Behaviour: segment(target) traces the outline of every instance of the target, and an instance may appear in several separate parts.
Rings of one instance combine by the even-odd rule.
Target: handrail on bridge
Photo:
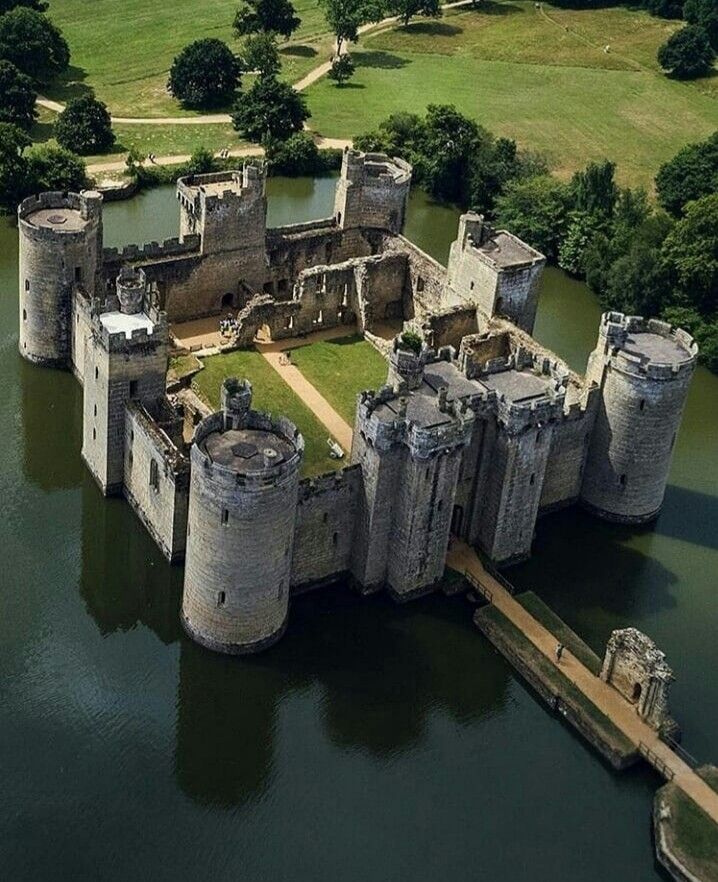
[[[639,752],[667,781],[671,781],[675,777],[675,772],[658,756],[659,755],[641,740],[638,746]]]

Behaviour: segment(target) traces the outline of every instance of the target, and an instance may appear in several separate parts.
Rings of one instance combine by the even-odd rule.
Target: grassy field
[[[203,399],[215,409],[219,409],[219,392],[222,380],[232,376],[249,379],[253,385],[253,405],[256,409],[286,416],[295,423],[304,436],[305,452],[302,471],[303,476],[311,476],[335,470],[338,462],[330,457],[326,442],[327,430],[259,353],[253,350],[242,350],[204,359],[204,369],[193,379],[193,386]]]
[[[308,90],[313,129],[327,136],[351,137],[374,126],[388,114],[401,109],[421,113],[429,103],[451,103],[498,134],[515,138],[520,145],[545,152],[558,174],[567,176],[590,160],[607,156],[618,163],[620,180],[650,186],[657,167],[686,143],[706,136],[718,125],[718,104],[709,87],[718,78],[687,84],[670,80],[659,72],[654,61],[655,50],[676,25],[627,9],[564,11],[545,6],[548,18],[526,2],[481,5],[480,9],[449,13],[439,22],[418,22],[405,29],[392,29],[368,36],[354,55],[359,70],[350,84],[342,89],[323,79]],[[602,51],[607,42],[611,47],[609,54]]]
[[[292,350],[292,361],[333,407],[350,425],[354,425],[357,394],[363,390],[380,388],[387,380],[387,362],[373,346],[357,335],[312,343]]]
[[[664,825],[669,846],[674,855],[698,878],[708,880],[718,880],[718,828],[709,816],[688,796],[676,784],[668,783],[660,790],[657,798],[670,809],[670,818]]]
[[[50,97],[63,101],[91,86],[115,115],[131,117],[193,115],[183,109],[165,90],[169,69],[175,55],[188,43],[198,38],[215,37],[225,40],[236,51],[240,44],[234,39],[231,25],[239,0],[205,0],[199,5],[191,0],[178,0],[165,4],[131,0],[118,4],[117,0],[52,0],[49,15],[62,29],[71,48],[72,66],[65,82],[50,90]],[[303,25],[291,41],[282,47],[285,75],[293,79],[300,77],[330,53],[331,43],[318,0],[293,0]]]

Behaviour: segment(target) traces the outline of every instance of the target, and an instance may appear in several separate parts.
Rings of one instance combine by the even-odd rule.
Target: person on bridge
[[[559,642],[556,647],[556,657],[558,662],[560,662],[563,654],[564,649],[564,645],[563,644]]]

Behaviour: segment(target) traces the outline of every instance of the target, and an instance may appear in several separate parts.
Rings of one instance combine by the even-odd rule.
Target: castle
[[[578,502],[601,518],[637,524],[654,519],[662,503],[675,439],[698,351],[689,335],[662,322],[607,312],[583,378],[532,338],[544,257],[507,231],[495,231],[476,213],[463,214],[446,269],[402,236],[412,169],[401,160],[346,150],[332,217],[268,230],[263,168],[247,164],[241,171],[188,177],[179,180],[180,237],[158,244],[102,249],[102,199],[98,193],[44,193],[20,205],[20,353],[35,363],[73,370],[84,389],[82,456],[104,494],[123,493],[170,562],[186,560],[182,623],[194,640],[230,654],[257,650],[275,641],[285,628],[291,595],[347,575],[363,593],[387,587],[396,598],[409,598],[433,589],[443,577],[447,544],[452,533],[479,548],[498,566],[529,556],[537,516]],[[316,478],[300,478],[304,439],[286,418],[253,410],[251,385],[240,379],[224,381],[220,413],[211,413],[194,395],[167,396],[166,376],[172,324],[230,310],[238,316],[235,346],[251,346],[260,330],[275,340],[339,326],[356,329],[377,343],[388,322],[417,334],[400,333],[389,346],[387,384],[359,395],[349,466]]]

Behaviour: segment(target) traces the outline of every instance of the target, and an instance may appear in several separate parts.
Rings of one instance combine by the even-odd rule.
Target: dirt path
[[[86,168],[90,174],[124,171],[126,167],[125,159],[89,164]],[[154,165],[162,166],[177,165],[187,162],[191,158],[189,154],[182,154],[158,157],[152,162],[145,160],[142,165],[150,168]],[[260,156],[264,154],[263,148],[256,146],[248,146],[230,149],[227,155],[231,157],[243,157]],[[352,144],[351,140],[316,138],[315,140],[320,149],[344,149]],[[220,159],[220,153],[216,152],[215,157]]]
[[[112,116],[113,123],[128,125],[194,125],[231,123],[231,116],[227,114],[213,114],[193,117],[167,117],[133,118]],[[327,74],[331,66],[331,61],[326,61],[316,67],[294,84],[294,88],[298,91],[303,91]],[[378,22],[364,25],[359,28],[359,34],[363,35],[390,26],[399,22],[399,17],[395,16],[386,18]],[[65,108],[62,103],[49,99],[43,96],[38,96],[36,104],[55,112],[60,113]],[[474,0],[458,0],[458,2],[443,3],[442,9],[447,10],[471,4]]]
[[[614,689],[592,673],[566,649],[563,654],[561,662],[557,662],[555,654],[556,638],[546,629],[495,579],[486,571],[476,553],[464,543],[455,539],[447,557],[447,564],[461,572],[468,572],[490,590],[492,603],[530,640],[539,651],[582,691],[587,698],[603,713],[637,746],[644,745],[650,749],[658,761],[645,757],[664,775],[661,763],[671,772],[673,782],[695,801],[714,821],[718,824],[718,794],[701,779],[637,714],[635,708]]]
[[[352,441],[352,429],[319,392],[289,360],[286,353],[282,352],[278,345],[256,346],[270,365],[312,411],[327,429],[331,437],[337,441],[347,454],[351,451]]]

